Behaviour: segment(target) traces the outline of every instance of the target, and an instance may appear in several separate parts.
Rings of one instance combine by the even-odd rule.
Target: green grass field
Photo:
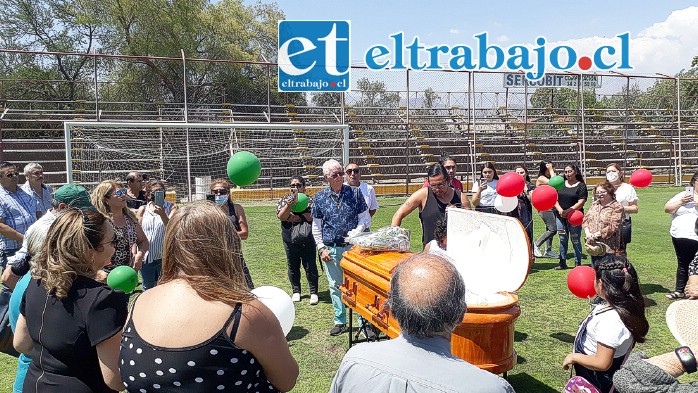
[[[518,364],[509,373],[509,381],[517,392],[559,393],[570,374],[562,370],[561,364],[566,354],[570,352],[578,324],[590,310],[588,304],[570,293],[566,284],[566,271],[553,271],[556,260],[538,259],[524,285],[518,293],[522,312],[516,323],[515,348],[518,354]],[[670,301],[663,296],[674,288],[676,261],[669,235],[670,216],[663,212],[663,204],[680,189],[655,187],[639,191],[641,212],[633,217],[633,241],[628,248],[629,257],[639,272],[643,292],[647,298],[647,316],[651,324],[647,342],[635,348],[653,355],[674,349],[677,345],[664,323],[664,314]],[[348,336],[332,337],[327,334],[332,326],[332,309],[325,276],[320,271],[320,305],[309,306],[307,293],[303,294],[302,302],[296,304],[295,326],[288,336],[290,348],[300,366],[300,376],[293,392],[327,392],[333,376],[348,346]],[[274,285],[290,292],[290,285],[287,278],[285,256],[274,205],[252,206],[244,205],[250,225],[250,237],[244,244],[244,254],[256,285]],[[380,207],[374,218],[373,228],[389,225],[391,217],[405,198],[379,198]],[[11,391],[17,359],[0,354],[0,392]],[[412,251],[421,249],[421,229],[416,211],[402,223],[412,231]],[[535,234],[539,235],[544,227],[542,222],[536,215]],[[681,381],[694,381],[698,378],[684,376]],[[304,275],[302,281],[305,292],[307,288]]]

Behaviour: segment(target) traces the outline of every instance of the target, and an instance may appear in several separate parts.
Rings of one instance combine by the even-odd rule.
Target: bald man
[[[349,393],[371,391],[431,392],[514,393],[513,388],[502,378],[474,366],[452,354],[450,342],[453,329],[461,323],[466,310],[464,281],[455,267],[439,256],[423,253],[414,256],[399,264],[391,278],[391,294],[388,300],[391,312],[398,322],[401,330],[401,335],[392,340],[373,343],[365,343],[354,346],[345,355],[332,383],[330,393]]]

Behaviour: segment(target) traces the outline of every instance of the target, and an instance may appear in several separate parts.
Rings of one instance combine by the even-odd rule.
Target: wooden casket
[[[525,279],[530,265],[530,252],[522,251],[514,241],[515,251],[526,253],[525,272],[518,286],[512,287],[517,279],[503,280],[509,288],[493,294],[495,301],[484,304],[482,302],[472,303],[468,300],[468,309],[461,324],[454,329],[451,341],[452,353],[478,367],[496,374],[504,373],[512,369],[516,363],[516,353],[514,349],[514,339],[515,321],[521,312],[518,303],[518,296],[512,292],[520,287]],[[368,251],[356,246],[346,251],[340,264],[344,271],[343,283],[340,287],[343,302],[354,311],[358,313],[392,339],[401,334],[398,324],[391,314],[386,302],[390,288],[390,281],[394,267],[414,254],[409,253]],[[452,241],[459,237],[468,236],[471,231],[466,229],[467,234],[457,234],[459,225],[454,225],[453,233],[449,232],[449,250]],[[516,222],[510,227],[517,237],[520,229],[527,243],[525,232],[517,220],[505,217]],[[510,268],[515,275],[521,276],[521,268]],[[512,263],[521,264],[523,259],[517,256]],[[492,216],[484,213],[473,213],[481,216]],[[451,213],[449,213],[449,231],[451,227]],[[491,280],[496,288],[498,280]],[[483,278],[474,274],[479,281]],[[502,267],[494,264],[499,271]],[[466,288],[470,285],[466,279]],[[473,246],[472,242],[463,241]],[[508,235],[507,240],[513,239]],[[492,241],[497,241],[495,236]]]

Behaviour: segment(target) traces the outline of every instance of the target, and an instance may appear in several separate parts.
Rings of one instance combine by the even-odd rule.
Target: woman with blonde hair
[[[148,251],[149,243],[135,215],[126,205],[126,190],[121,183],[111,180],[106,180],[97,185],[91,194],[91,202],[97,210],[111,220],[117,239],[116,250],[109,265],[103,270],[107,273],[119,266],[126,265],[133,267],[137,271],[141,269],[144,256]]]
[[[224,179],[216,179],[211,184],[210,192],[213,196],[213,200],[216,205],[220,206],[223,211],[228,215],[236,230],[237,235],[242,240],[248,239],[249,230],[245,212],[242,206],[233,202],[231,195],[231,183]],[[248,268],[243,258],[241,257],[246,281],[250,289],[255,288]]]
[[[128,295],[95,281],[96,273],[109,263],[114,250],[115,234],[111,224],[104,215],[94,211],[71,209],[59,216],[49,229],[44,247],[32,271],[32,278],[27,287],[22,300],[13,343],[16,349],[32,358],[23,386],[23,392],[63,391],[68,392],[113,392],[124,388],[119,376],[117,363],[122,329],[127,317]]]
[[[295,384],[299,371],[297,363],[290,352],[279,322],[269,309],[253,296],[245,282],[237,230],[225,212],[210,204],[195,203],[180,207],[171,217],[165,237],[161,277],[157,286],[145,292],[135,301],[125,328],[119,363],[121,375],[128,392],[165,388],[169,391],[198,392],[258,390],[267,392],[290,391]]]

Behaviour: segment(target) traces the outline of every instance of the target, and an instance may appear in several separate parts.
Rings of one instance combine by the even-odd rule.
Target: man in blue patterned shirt
[[[36,199],[18,186],[18,178],[19,174],[14,164],[7,162],[2,162],[0,165],[0,254],[0,262],[3,270],[7,262],[7,257],[12,256],[21,247],[24,233],[41,215],[41,209]]]
[[[363,232],[365,228],[370,227],[371,219],[365,200],[359,188],[343,185],[343,172],[341,164],[337,161],[332,159],[325,162],[322,167],[324,179],[329,183],[329,187],[318,192],[315,197],[312,209],[313,225],[312,231],[320,257],[325,264],[325,269],[329,284],[329,288],[334,310],[334,326],[329,333],[334,336],[347,332],[346,323],[346,309],[341,300],[341,293],[338,287],[342,283],[343,273],[340,263],[343,254],[350,246],[345,241],[345,237],[354,235]]]

